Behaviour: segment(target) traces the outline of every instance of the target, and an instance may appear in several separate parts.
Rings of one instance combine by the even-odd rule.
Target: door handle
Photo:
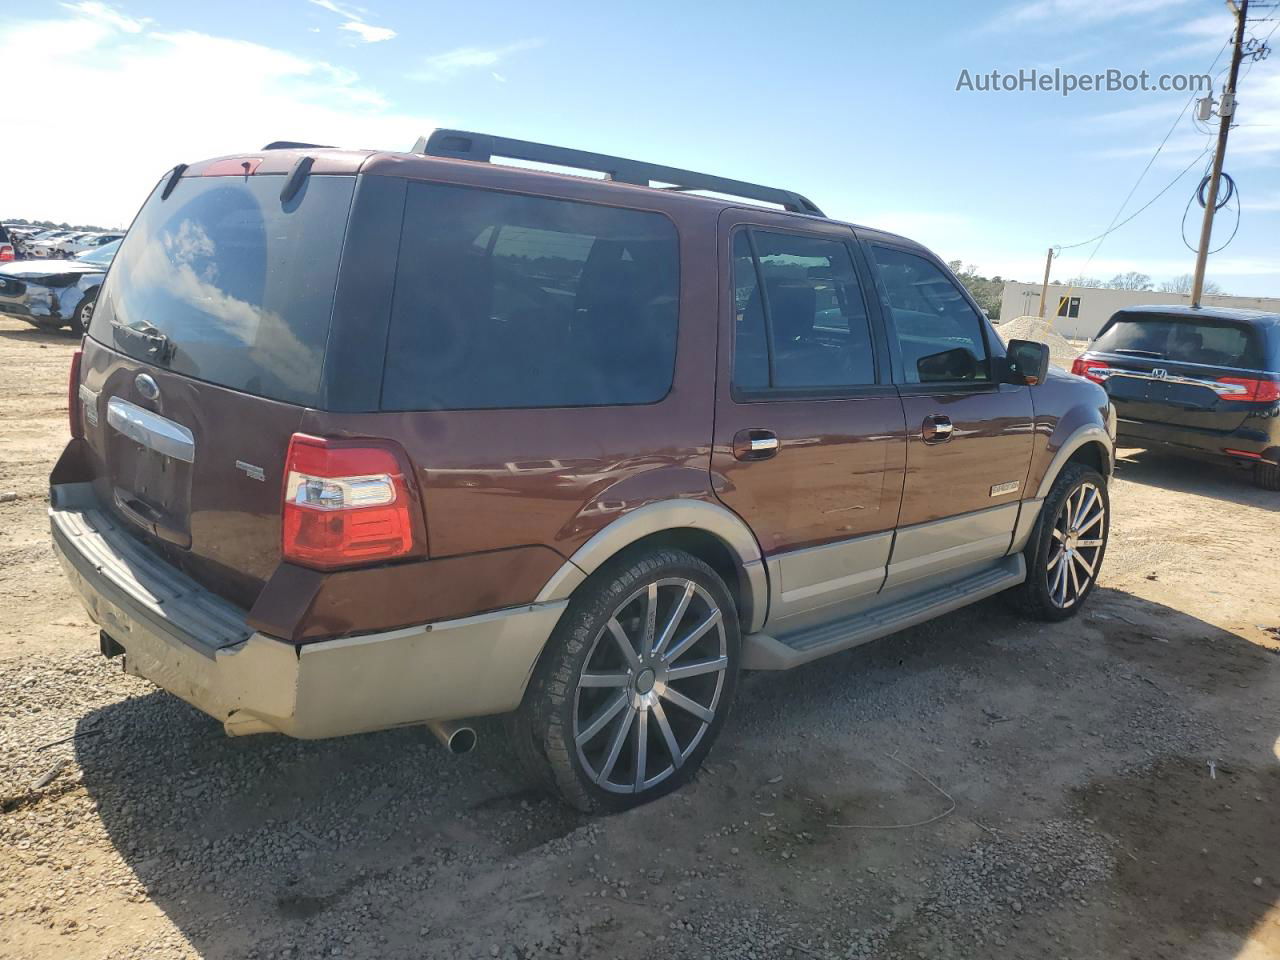
[[[733,457],[740,461],[751,461],[768,459],[776,455],[780,446],[779,439],[773,431],[761,428],[739,430],[733,437]]]
[[[936,444],[946,442],[953,436],[954,426],[948,417],[943,415],[933,415],[926,418],[922,427],[922,438],[925,443]]]

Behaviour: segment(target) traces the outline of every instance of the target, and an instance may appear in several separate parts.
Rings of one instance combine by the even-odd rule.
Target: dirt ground
[[[217,724],[97,655],[96,632],[72,596],[49,550],[45,514],[46,476],[65,439],[65,381],[73,340],[0,319],[0,957],[9,958],[611,957],[628,958],[1280,958],[1280,613],[1276,568],[1280,496],[1254,489],[1243,475],[1126,450],[1113,488],[1113,539],[1088,614],[1056,627],[1022,621],[996,600],[788,674],[749,676],[708,769],[685,791],[631,813],[588,822],[516,781],[497,723],[483,722],[477,752],[456,760],[416,729],[308,744],[271,736],[228,740]]]

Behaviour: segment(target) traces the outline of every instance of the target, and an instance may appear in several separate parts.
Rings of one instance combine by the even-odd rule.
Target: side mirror
[[[1005,374],[1002,380],[1010,384],[1033,386],[1044,382],[1047,376],[1050,359],[1049,347],[1045,344],[1033,341],[1013,339],[1009,341],[1006,349]]]

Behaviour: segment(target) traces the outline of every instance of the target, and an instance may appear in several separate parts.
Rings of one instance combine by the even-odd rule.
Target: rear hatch
[[[1107,369],[1104,384],[1121,419],[1229,433],[1239,428],[1256,407],[1240,401],[1247,389],[1232,381],[1247,381],[1259,375],[1263,353],[1258,332],[1247,324],[1218,318],[1121,312],[1112,319],[1089,348],[1089,357],[1099,357]]]
[[[355,176],[311,176],[296,197],[281,203],[282,176],[183,176],[166,198],[162,183],[147,201],[117,254],[98,301],[83,350],[81,399],[85,402],[84,434],[95,455],[97,497],[140,537],[204,585],[242,607],[250,607],[281,559],[281,476],[291,436],[321,394],[322,367]]]

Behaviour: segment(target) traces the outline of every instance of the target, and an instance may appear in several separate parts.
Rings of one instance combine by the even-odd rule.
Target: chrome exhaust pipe
[[[450,721],[442,721],[436,720],[427,722],[427,727],[447,750],[453,755],[461,755],[471,752],[477,744],[477,734],[471,726]]]

